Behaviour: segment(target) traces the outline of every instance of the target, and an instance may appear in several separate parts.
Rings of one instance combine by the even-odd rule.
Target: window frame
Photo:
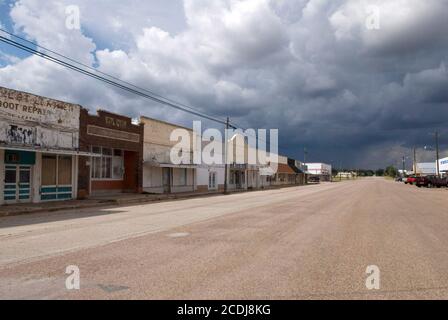
[[[125,174],[125,169],[124,150],[120,149],[113,148],[107,147],[91,146],[91,151],[101,156],[97,157],[91,157],[91,170],[90,177],[92,181],[123,181]],[[117,178],[114,178],[114,159],[120,158],[120,162],[122,166],[121,171],[121,177]],[[110,162],[109,174],[105,171],[106,167],[109,162]],[[121,155],[120,157],[115,155],[118,150]],[[95,149],[100,151],[101,153],[94,152]],[[99,170],[100,176],[97,175],[97,170]],[[108,154],[104,154],[104,150],[106,150]],[[100,164],[99,168],[96,168],[98,163]]]
[[[40,182],[41,187],[64,187],[73,186],[74,181],[75,177],[73,175],[73,169],[74,161],[72,156],[63,155],[55,154],[44,154],[43,153],[42,158],[46,157],[51,158],[55,158],[55,184],[44,184],[42,177]],[[71,183],[69,184],[60,184],[59,177],[60,173],[59,169],[60,163],[60,158],[70,158],[71,162],[70,169],[70,177]],[[44,174],[42,173],[41,173],[41,177]]]
[[[208,189],[210,190],[214,190],[218,189],[217,182],[217,172],[211,171],[209,173],[209,184]]]
[[[188,169],[186,168],[180,168],[179,185],[179,186],[183,187],[188,186]],[[185,179],[184,180],[184,181],[181,180]]]

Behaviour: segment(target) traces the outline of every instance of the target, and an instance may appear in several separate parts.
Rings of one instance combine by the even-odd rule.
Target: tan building
[[[193,130],[165,122],[141,116],[140,121],[144,125],[143,158],[143,191],[149,193],[176,193],[195,192],[197,188],[196,174],[197,166],[193,165]],[[171,141],[171,134],[177,130],[187,131],[190,136],[189,142],[180,145],[178,141]],[[178,164],[172,162],[171,152],[182,152],[188,157],[188,161]]]

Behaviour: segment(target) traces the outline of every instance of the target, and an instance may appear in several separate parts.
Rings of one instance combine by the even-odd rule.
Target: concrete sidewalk
[[[17,204],[0,206],[0,217],[4,217],[43,212],[51,212],[68,210],[83,209],[108,206],[116,206],[132,204],[137,204],[155,202],[172,200],[211,196],[223,195],[223,192],[213,191],[211,192],[195,192],[175,194],[113,194],[97,196],[92,197],[86,200],[78,200],[60,201],[40,203]],[[228,194],[243,193],[258,191],[262,191],[307,186],[285,185],[283,186],[273,186],[264,189],[242,190],[233,190],[228,192]]]
[[[158,195],[154,194],[119,194],[105,195],[93,197],[87,200],[80,200],[60,201],[40,203],[17,204],[0,206],[0,217],[11,216],[43,212],[51,212],[75,209],[82,209],[106,206],[133,204],[145,203],[168,200],[183,199],[202,196],[217,195],[222,194],[215,192],[209,192],[205,193],[194,193],[170,194],[162,194]]]

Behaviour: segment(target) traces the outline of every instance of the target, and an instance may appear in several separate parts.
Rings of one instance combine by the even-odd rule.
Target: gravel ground
[[[338,183],[152,204],[115,209],[108,208],[0,219],[0,298],[39,299],[428,299],[448,299],[448,191],[421,189],[377,178]],[[65,287],[66,268],[71,264],[80,268],[81,290],[68,291]],[[366,289],[366,268],[372,265],[378,266],[380,290]]]

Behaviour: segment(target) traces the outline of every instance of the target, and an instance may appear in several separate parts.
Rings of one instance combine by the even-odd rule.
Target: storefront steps
[[[111,194],[94,196],[86,200],[79,200],[59,201],[53,202],[6,205],[0,206],[0,217],[12,216],[46,212],[52,212],[69,210],[84,209],[108,206],[119,206],[154,202],[179,200],[197,197],[203,197],[220,195],[224,192],[213,191],[211,192],[179,193],[180,194]],[[256,189],[252,190],[229,190],[228,194],[256,191],[263,191],[263,189]],[[274,186],[266,188],[264,190],[285,188],[298,186],[286,186]]]

